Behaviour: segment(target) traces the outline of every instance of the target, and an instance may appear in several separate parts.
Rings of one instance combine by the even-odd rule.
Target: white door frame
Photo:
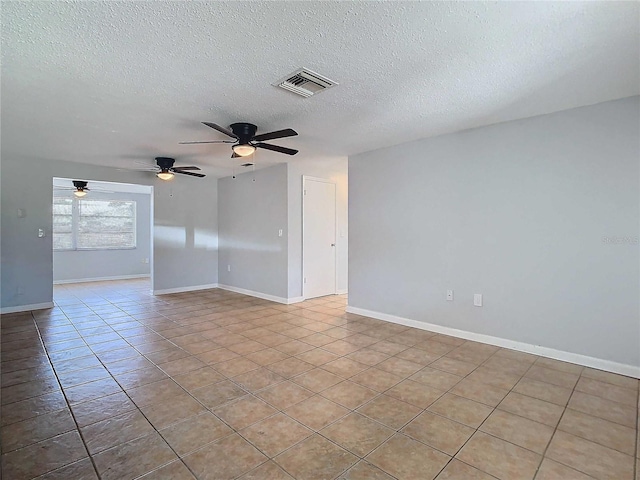
[[[302,298],[306,300],[305,267],[305,244],[304,240],[305,216],[305,205],[306,183],[307,180],[331,184],[334,184],[336,194],[337,193],[337,183],[329,179],[304,175],[302,175],[302,255],[302,260],[301,264],[302,268]],[[334,282],[334,290],[333,294],[337,294],[338,276],[337,259],[337,201],[336,195],[334,195],[334,220],[335,224],[334,253],[334,273],[335,277]]]

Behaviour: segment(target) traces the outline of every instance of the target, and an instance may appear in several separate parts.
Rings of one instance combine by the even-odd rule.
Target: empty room
[[[1,1],[0,146],[0,475],[6,480],[195,480],[640,480],[640,6],[639,2],[255,1]]]

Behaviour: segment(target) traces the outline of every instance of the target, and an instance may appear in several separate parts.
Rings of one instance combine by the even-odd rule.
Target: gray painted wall
[[[132,249],[53,251],[53,282],[66,281],[80,281],[89,279],[150,274],[150,263],[144,263],[144,259],[151,259],[151,195],[122,192],[114,193],[102,193],[94,190],[90,192],[91,199],[122,200],[136,200],[136,248]],[[67,193],[55,192],[61,196],[73,197],[73,191]]]
[[[301,160],[296,159],[288,164],[288,203],[289,237],[288,282],[288,290],[290,298],[302,296],[302,261],[303,257],[302,216],[302,176],[310,176],[332,180],[336,185],[336,222],[337,226],[336,251],[336,287],[338,292],[346,292],[348,279],[348,160],[345,156],[325,159]]]
[[[154,185],[154,286],[155,290],[187,287],[217,283],[217,228],[216,219],[217,179],[209,177],[202,179],[181,177],[165,183],[146,172],[120,171],[116,169],[62,161],[13,158],[2,155],[0,174],[1,215],[0,246],[1,267],[0,276],[0,307],[13,307],[51,302],[52,298],[53,270],[53,256],[51,238],[52,177],[59,177]],[[37,238],[38,227],[46,231],[45,238]],[[19,208],[26,211],[25,217],[19,219],[16,213]]]
[[[287,264],[288,259],[287,228],[287,163],[238,175],[234,178],[230,177],[218,179],[219,202],[218,207],[219,242],[219,283],[221,284],[283,298],[288,297]],[[278,236],[279,228],[283,230],[282,238]],[[226,268],[231,265],[231,272]]]
[[[639,219],[640,107],[639,96],[438,137],[349,157],[349,305],[364,309],[632,365],[640,366],[640,288]],[[484,294],[484,307],[473,307],[473,293]],[[453,303],[444,299],[447,288],[456,291]]]

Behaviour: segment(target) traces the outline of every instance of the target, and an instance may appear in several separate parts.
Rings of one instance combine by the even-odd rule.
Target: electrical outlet
[[[453,290],[447,290],[447,292],[446,297],[447,301],[453,301]]]
[[[231,272],[231,265],[227,265],[227,268],[228,272]]]
[[[278,237],[282,237],[283,235],[283,229],[279,229],[278,232]]]
[[[482,294],[474,294],[474,306],[482,307],[483,303],[482,296]]]

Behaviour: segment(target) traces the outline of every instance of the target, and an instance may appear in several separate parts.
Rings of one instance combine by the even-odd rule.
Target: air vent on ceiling
[[[304,97],[309,97],[338,84],[338,83],[314,72],[303,68],[296,71],[288,75],[279,81],[273,84],[274,85],[290,91]]]

